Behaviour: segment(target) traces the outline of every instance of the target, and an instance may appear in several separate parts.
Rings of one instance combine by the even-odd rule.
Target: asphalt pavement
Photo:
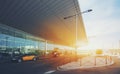
[[[97,68],[81,69],[73,70],[65,71],[61,71],[57,70],[58,65],[59,66],[67,63],[72,61],[74,60],[70,57],[62,56],[54,58],[52,57],[47,58],[43,59],[45,58],[35,61],[28,61],[20,63],[10,63],[12,62],[6,63],[1,63],[0,66],[0,74],[120,74],[120,59],[118,58],[112,58],[115,60],[115,64],[114,64],[110,66]]]
[[[49,71],[55,70],[56,72],[56,67],[69,62],[69,58],[67,61],[67,57],[61,56],[63,57],[53,57],[45,58],[35,61],[27,61],[20,63],[14,63],[10,62],[6,63],[1,63],[0,66],[0,74],[44,74],[48,72]]]

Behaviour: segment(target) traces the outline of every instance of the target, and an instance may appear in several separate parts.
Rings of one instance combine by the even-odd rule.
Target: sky
[[[115,48],[119,48],[120,46],[120,19],[120,0],[78,0],[80,5],[81,12],[89,9],[92,9],[93,11],[88,13],[82,14],[83,19],[85,28],[89,43],[87,46],[81,48],[95,48],[93,49],[100,48],[104,49]]]

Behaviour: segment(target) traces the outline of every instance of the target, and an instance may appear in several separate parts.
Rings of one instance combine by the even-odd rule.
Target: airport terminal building
[[[14,51],[19,51],[23,53],[32,52],[30,51],[37,50],[44,50],[44,51],[53,49],[57,47],[58,48],[68,49],[75,46],[76,38],[75,40],[76,30],[76,25],[75,27],[76,21],[76,17],[75,17],[68,19],[65,20],[64,17],[71,15],[73,15],[81,12],[79,7],[78,0],[10,0],[6,1],[4,0],[0,0],[0,52],[7,52],[11,53]],[[83,23],[81,14],[78,14],[77,21],[77,31],[78,35],[77,36],[78,40],[82,42],[87,40],[85,31]]]
[[[48,50],[52,50],[57,47],[57,48],[61,48],[61,47],[65,49],[69,48],[71,48],[66,46],[55,44],[52,42],[51,41],[47,42],[47,43],[46,45],[46,40],[42,38],[35,36],[32,35],[23,31],[19,30],[9,26],[2,24],[0,24],[0,52],[8,53],[12,54],[12,52],[18,51],[22,53],[30,53],[35,51],[33,50],[41,50],[42,53],[40,54],[44,54],[44,52],[46,52]],[[45,51],[46,48],[47,50]],[[47,44],[47,48],[46,47]]]
[[[20,30],[16,29],[6,25],[0,24],[0,51],[3,52],[10,52],[14,51],[18,50],[16,51],[26,52],[39,49],[44,50],[45,48],[45,40],[41,38],[36,37]],[[49,48],[53,47],[52,46],[52,44],[49,44],[50,47]]]

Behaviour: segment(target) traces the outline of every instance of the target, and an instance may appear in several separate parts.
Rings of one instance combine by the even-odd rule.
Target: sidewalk
[[[85,57],[81,57],[83,58],[76,60],[78,61],[73,61],[69,63],[59,66],[57,69],[61,71],[65,71],[70,70],[79,69],[92,68],[97,67],[95,68],[99,67],[108,66],[114,64],[114,61],[110,60],[109,57],[101,56],[103,57],[91,56],[87,56]]]

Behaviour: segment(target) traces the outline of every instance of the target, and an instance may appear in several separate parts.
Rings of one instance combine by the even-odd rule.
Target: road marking
[[[57,70],[51,70],[44,73],[45,74],[50,74],[56,71]]]

